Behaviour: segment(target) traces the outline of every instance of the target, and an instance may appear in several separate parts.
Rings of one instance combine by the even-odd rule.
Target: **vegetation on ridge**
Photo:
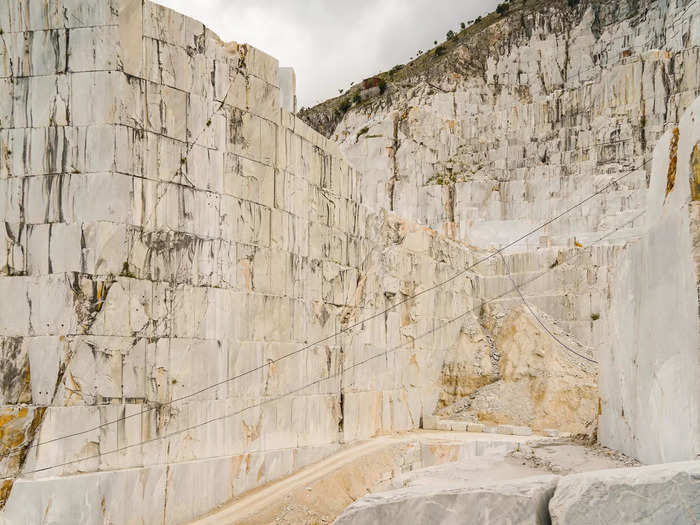
[[[358,83],[351,83],[351,87],[336,97],[310,108],[301,108],[298,115],[310,125],[329,137],[345,114],[352,108],[358,109],[367,106],[381,97],[391,97],[392,86],[415,79],[450,63],[454,50],[467,46],[474,56],[475,62],[479,60],[483,61],[492,48],[491,43],[479,43],[482,33],[505,19],[523,19],[525,15],[549,8],[564,9],[576,9],[580,16],[584,5],[594,5],[603,3],[607,0],[507,0],[499,5],[496,10],[487,15],[468,22],[459,24],[462,29],[457,32],[450,30],[446,33],[447,39],[441,43],[436,41],[435,47],[427,51],[418,53],[417,57],[406,64],[398,64],[389,70]],[[384,85],[379,92],[365,88],[368,82],[380,82]]]

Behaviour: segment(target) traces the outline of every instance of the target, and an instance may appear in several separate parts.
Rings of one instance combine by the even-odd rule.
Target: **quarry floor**
[[[475,481],[483,482],[521,478],[546,473],[566,474],[636,465],[635,461],[604,448],[586,445],[570,440],[532,436],[526,437],[476,433],[415,431],[391,436],[383,436],[349,446],[341,451],[286,478],[276,481],[243,496],[224,507],[197,521],[192,525],[315,525],[330,524],[351,503],[367,493],[393,489],[408,485],[430,488],[452,487]]]

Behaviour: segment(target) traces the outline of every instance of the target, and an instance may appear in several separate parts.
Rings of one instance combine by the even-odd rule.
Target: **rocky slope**
[[[600,362],[602,419],[616,446],[646,461],[688,459],[698,450],[698,357],[697,292],[700,99],[677,125],[677,115],[696,94],[697,7],[693,1],[655,2],[648,5],[583,1],[570,9],[536,1],[480,23],[465,35],[493,51],[476,57],[458,40],[445,45],[441,66],[392,85],[372,80],[335,129],[339,144],[318,134],[280,106],[294,97],[275,60],[247,44],[224,43],[202,24],[145,0],[16,0],[0,3],[0,348],[3,360],[0,407],[0,518],[13,523],[185,523],[231,499],[334,453],[342,444],[417,428],[439,403],[474,394],[488,418],[515,417],[519,405],[491,406],[489,392],[515,384],[534,424],[552,424],[541,416],[547,410],[569,410],[570,388],[586,387],[573,417],[588,419],[595,408],[590,376],[571,366],[522,309],[522,293],[550,330]],[[626,179],[497,257],[492,250],[622,175]],[[641,160],[657,141],[651,170]]]
[[[490,334],[499,356],[495,366],[484,365],[485,360],[476,358],[468,345],[462,344],[446,355],[443,367],[443,392],[447,397],[462,398],[454,404],[443,409],[441,414],[493,425],[510,424],[529,426],[534,430],[555,429],[576,433],[590,433],[594,431],[598,408],[597,365],[588,360],[587,349],[571,338],[539,311],[538,318],[547,322],[547,328],[557,339],[552,338],[525,307],[513,308],[509,313],[491,311],[487,317],[490,325],[482,328]],[[479,369],[479,365],[489,370],[487,374]],[[478,384],[477,379],[482,379],[484,383]],[[562,343],[571,349],[563,348]]]

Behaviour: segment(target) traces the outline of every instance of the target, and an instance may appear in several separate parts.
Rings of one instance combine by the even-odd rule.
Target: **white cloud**
[[[442,42],[448,29],[458,30],[460,22],[475,18],[495,9],[500,0],[357,0],[353,2],[329,0],[158,0],[157,2],[201,21],[218,34],[223,40],[249,43],[279,59],[281,66],[294,66],[297,76],[297,88],[300,105],[308,106],[337,95],[339,88],[348,88],[351,81],[358,81],[390,68],[397,63],[405,63],[420,50],[432,49],[434,40]]]

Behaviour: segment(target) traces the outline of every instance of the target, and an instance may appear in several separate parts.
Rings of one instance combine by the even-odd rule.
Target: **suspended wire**
[[[507,296],[519,288],[516,286],[485,301],[480,302],[478,306],[473,307],[438,326],[385,351],[366,358],[325,377],[319,379],[275,397],[265,399],[234,412],[215,417],[179,430],[147,440],[81,458],[23,472],[18,472],[13,476],[0,477],[0,480],[14,479],[21,474],[27,475],[39,473],[121,452],[176,436],[210,424],[240,415],[248,411],[280,400],[334,378],[339,377],[356,368],[382,357],[386,358],[389,354],[397,351],[404,347],[412,344],[416,341],[428,336],[480,309],[485,305]],[[589,247],[600,242],[646,213],[642,212],[638,216],[596,240]],[[524,282],[521,286],[529,284],[539,279],[551,271],[557,269],[559,265],[549,268],[532,278]],[[577,249],[575,254],[560,263],[564,264],[581,256],[584,252]],[[197,458],[201,460],[214,458],[219,456]]]
[[[523,303],[531,314],[545,331],[548,334],[565,349],[581,358],[593,363],[598,364],[598,361],[581,354],[574,350],[562,341],[554,334],[548,328],[534,311],[529,303],[524,296],[521,289],[517,284],[510,270],[503,253],[500,253],[506,272],[516,291]],[[646,212],[643,211],[632,219],[613,231],[613,233],[626,226],[631,223],[633,223]]]
[[[139,416],[190,398],[263,369],[352,330],[365,323],[384,315],[399,306],[428,293],[453,281],[494,256],[500,255],[506,265],[506,270],[515,287],[505,294],[515,290],[546,332],[565,348],[582,358],[595,363],[596,361],[577,353],[556,338],[533,312],[513,279],[503,257],[503,252],[581,206],[631,174],[644,168],[652,159],[648,159],[640,166],[615,179],[594,193],[532,230],[507,244],[498,250],[480,259],[451,277],[441,282],[404,299],[377,313],[346,327],[331,335],[247,371],[194,392],[147,409],[103,423],[86,430],[61,436],[25,447],[17,447],[4,452],[0,457],[5,457],[18,453],[25,453],[34,448],[89,433],[130,418]],[[282,395],[250,406],[231,414],[211,419],[200,424],[149,440],[117,449],[47,467],[26,472],[24,474],[37,473],[118,452],[183,433],[225,418],[232,417],[251,409],[283,398],[327,380],[340,374],[336,374],[319,380]],[[199,132],[192,143],[187,146],[186,158],[209,125],[209,121]],[[464,317],[474,309],[472,309],[421,336],[428,335]],[[388,350],[381,354],[359,362],[348,368],[341,370],[341,374],[378,357],[388,355]],[[232,79],[229,83],[225,96],[213,115],[219,113],[223,107],[233,83]],[[183,173],[180,167],[168,182],[172,182],[177,175]],[[501,294],[480,305],[493,301],[505,295]],[[22,473],[18,472],[15,476],[6,476],[0,479],[4,480],[13,478]],[[621,227],[595,241],[599,242]],[[545,272],[539,276],[525,283],[527,284],[542,276]],[[694,0],[685,10],[698,1]],[[156,205],[161,200],[162,196],[157,199]],[[416,339],[412,339],[406,343],[412,343]],[[406,345],[404,343],[392,351]],[[241,71],[237,68],[236,75]]]
[[[16,447],[1,453],[0,457],[6,457],[14,454],[27,452],[32,449],[55,442],[90,433],[131,418],[143,415],[150,412],[194,397],[205,392],[241,378],[270,366],[350,331],[365,323],[384,315],[397,307],[447,284],[468,272],[480,264],[489,260],[496,255],[502,255],[504,251],[546,227],[610,188],[631,174],[643,169],[652,159],[648,159],[639,167],[633,169],[612,181],[594,193],[537,227],[486,256],[446,280],[405,298],[383,310],[336,332],[301,348],[239,374],[203,388],[191,393],[133,414],[123,416],[82,431],[75,432],[30,445],[29,447]],[[209,121],[200,131],[195,138],[188,146],[186,153],[187,157],[209,125]],[[225,96],[213,115],[219,113],[224,107],[229,92],[233,84],[230,79]],[[183,170],[179,168],[168,182],[172,181]],[[236,71],[237,76],[240,72],[240,67]],[[695,4],[698,0],[694,0],[690,5]],[[520,295],[520,290],[516,286],[516,289]],[[628,139],[613,142],[623,142]]]
[[[242,378],[278,363],[346,333],[372,320],[382,317],[387,313],[404,304],[450,283],[476,267],[548,226],[612,187],[631,174],[643,169],[653,160],[649,159],[640,166],[618,177],[587,197],[533,229],[495,251],[479,259],[464,269],[445,280],[405,298],[378,312],[352,324],[336,332],[279,357],[252,368],[246,371],[210,385],[183,396],[141,410],[133,414],[125,415],[89,428],[53,438],[24,447],[15,447],[4,452],[0,457],[22,453],[41,446],[93,432],[114,424],[136,417],[140,417],[145,414],[197,396],[203,393]]]
[[[404,299],[375,314],[344,328],[337,332],[287,354],[246,371],[191,393],[136,413],[120,417],[85,430],[64,435],[25,447],[16,447],[0,454],[3,457],[25,451],[58,441],[90,433],[133,417],[141,416],[152,411],[193,397],[261,370],[345,333],[385,314],[403,304],[449,283],[468,272],[480,264],[488,260],[534,234],[608,189],[631,174],[644,168],[651,160],[650,158],[640,166],[629,171],[573,206],[494,252],[478,260],[474,263],[446,280]],[[209,126],[209,121],[200,131],[192,142],[188,145],[186,156],[187,158],[201,136]],[[212,116],[217,114],[223,109],[230,90],[233,84],[233,78],[229,83],[224,97]],[[624,142],[631,139],[624,139],[607,143],[596,143],[595,146]],[[182,173],[182,168],[179,168],[168,182],[172,182],[177,175]],[[239,66],[236,70],[236,76],[242,71]],[[157,199],[156,206],[162,197],[162,196]],[[690,5],[695,4],[698,0],[694,0]],[[691,7],[687,5],[684,9]]]
[[[502,253],[501,252],[501,257],[506,270],[506,272],[512,283],[515,290],[530,313],[537,321],[546,332],[548,334],[558,343],[567,350],[581,358],[596,364],[599,362],[595,360],[577,352],[571,348],[554,335],[535,313],[528,302],[527,302],[520,289],[516,283],[508,267],[508,265]]]
[[[550,272],[561,268],[562,265],[569,263],[578,258],[585,253],[583,250],[576,248],[576,252],[572,255],[568,257],[533,277],[520,284],[520,289],[540,279]],[[625,228],[647,212],[643,211],[633,218],[590,243],[588,248],[592,248],[597,244],[610,237],[615,233]],[[505,297],[518,289],[515,285],[514,287],[487,300],[479,303],[478,309],[481,309],[484,305],[489,304]],[[473,307],[456,319],[463,317],[467,314],[474,313],[478,307]],[[375,359],[393,352],[395,350],[391,350],[372,357]],[[451,320],[444,324],[451,324]],[[354,382],[347,386],[354,386]],[[635,235],[634,240],[640,237]]]

